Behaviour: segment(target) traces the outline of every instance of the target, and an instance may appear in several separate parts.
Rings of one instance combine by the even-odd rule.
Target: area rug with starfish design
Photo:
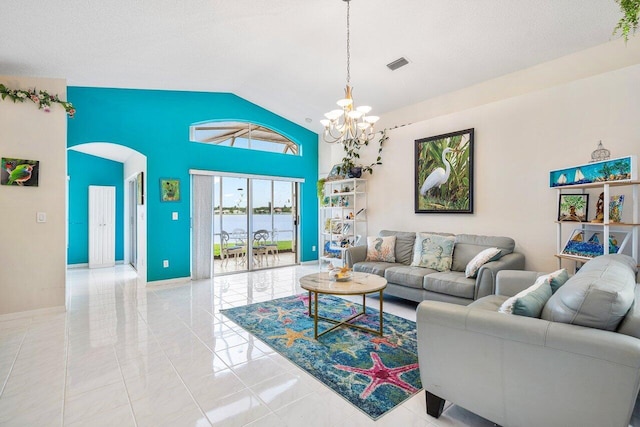
[[[309,297],[306,293],[294,296],[223,310],[223,314],[300,367],[314,376],[372,418],[377,419],[422,389],[418,367],[415,323],[391,314],[383,313],[383,336],[345,327],[340,327],[314,340],[314,321],[308,314]],[[329,295],[320,295],[318,307],[320,316],[336,319],[343,319],[362,310],[361,305],[347,300]],[[378,311],[367,306],[367,313],[354,320],[354,324],[377,329],[379,324]],[[331,327],[332,323],[320,320],[318,324],[319,332]]]

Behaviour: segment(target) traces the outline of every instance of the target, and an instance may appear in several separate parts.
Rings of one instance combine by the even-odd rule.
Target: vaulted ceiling
[[[232,92],[314,131],[322,131],[318,121],[341,98],[346,79],[346,3],[341,0],[107,0],[1,0],[0,5],[0,74],[67,78],[68,85]],[[375,109],[370,114],[380,114],[610,41],[614,27],[621,14],[615,0],[351,0],[351,78],[356,105],[369,104]],[[385,65],[400,57],[408,58],[409,65],[392,72]]]

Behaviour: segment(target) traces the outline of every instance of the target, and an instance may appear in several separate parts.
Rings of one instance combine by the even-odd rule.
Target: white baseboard
[[[180,278],[177,278],[161,280],[152,281],[148,281],[145,286],[151,286],[155,287],[160,286],[172,286],[183,285],[187,284],[191,282],[191,277],[184,277]]]
[[[57,307],[52,307],[37,309],[5,314],[0,315],[0,322],[31,317],[37,317],[45,315],[54,314],[65,313],[66,311],[65,306],[55,306]]]
[[[88,263],[78,263],[76,264],[67,264],[67,268],[70,269],[87,268],[88,268]]]

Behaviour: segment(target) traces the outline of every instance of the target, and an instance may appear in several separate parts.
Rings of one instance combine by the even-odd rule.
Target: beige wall
[[[0,102],[0,156],[40,161],[39,187],[0,186],[0,234],[2,242],[0,248],[0,315],[30,310],[65,306],[66,226],[65,210],[66,190],[66,132],[67,118],[62,106],[53,105],[49,114],[40,110],[31,102],[13,103],[7,99]],[[61,99],[66,99],[66,81],[62,79],[49,79],[0,76],[0,82],[13,89],[30,89],[34,87],[45,90],[51,94],[59,94]],[[36,223],[36,212],[46,212],[47,223]]]
[[[631,62],[640,63],[639,44],[625,46],[616,42],[526,70],[442,97],[439,104],[433,100],[384,115],[381,128],[413,122],[389,131],[390,138],[383,153],[383,165],[370,177],[368,204],[369,234],[375,234],[381,229],[436,231],[510,236],[516,240],[517,250],[526,254],[527,269],[547,271],[556,268],[556,226],[557,208],[556,193],[548,184],[550,170],[587,163],[599,140],[611,151],[612,158],[634,154],[640,158],[640,101],[636,91],[640,86],[640,65],[627,65]],[[414,214],[414,140],[468,128],[475,128],[475,167],[474,214]],[[623,212],[623,221],[631,221],[631,207],[629,202]],[[339,161],[339,146],[331,149],[331,161]],[[598,192],[591,196],[590,217],[595,211],[594,207]],[[609,61],[604,68],[600,60]]]

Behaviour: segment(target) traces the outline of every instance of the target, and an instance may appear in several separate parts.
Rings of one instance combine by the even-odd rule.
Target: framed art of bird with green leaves
[[[473,213],[473,158],[474,128],[446,134],[415,140],[415,213]]]
[[[39,161],[3,157],[1,160],[0,183],[1,185],[14,186],[22,186],[37,187],[38,185],[39,169]]]

